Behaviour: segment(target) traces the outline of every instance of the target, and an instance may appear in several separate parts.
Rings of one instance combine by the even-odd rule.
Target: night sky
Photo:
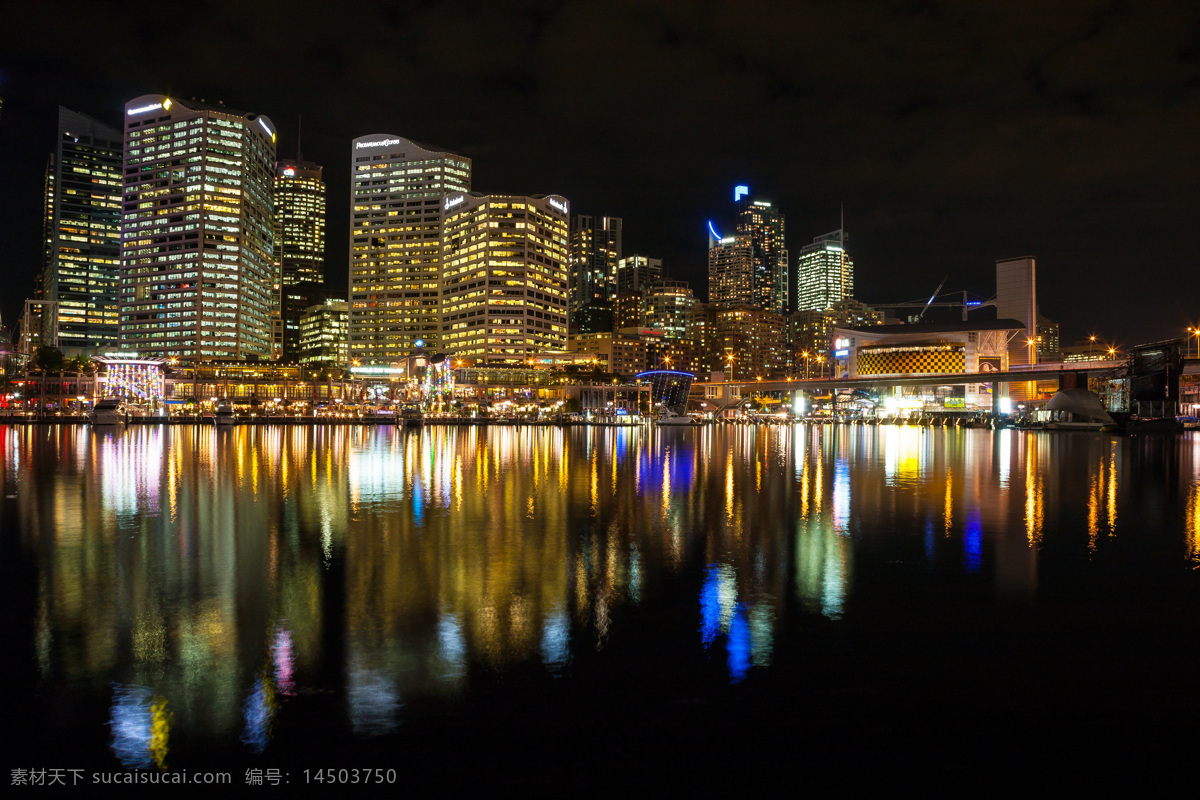
[[[31,3],[5,10],[0,45],[0,311],[10,323],[39,270],[43,172],[60,104],[120,126],[124,101],[149,92],[199,98],[269,115],[280,129],[279,155],[294,156],[298,116],[303,116],[303,156],[325,166],[329,195],[327,282],[346,286],[350,140],[359,135],[390,132],[472,157],[474,190],[492,193],[563,193],[577,212],[623,216],[626,252],[663,257],[670,277],[692,280],[698,296],[706,296],[706,218],[730,228],[733,185],[743,182],[785,211],[791,259],[814,236],[837,228],[842,203],[860,300],[895,303],[929,295],[947,274],[946,289],[993,295],[995,258],[1031,254],[1038,258],[1040,311],[1061,324],[1064,344],[1095,334],[1120,346],[1175,336],[1200,319],[1200,3],[677,2],[346,3],[322,10],[298,2],[115,3],[90,1]]]

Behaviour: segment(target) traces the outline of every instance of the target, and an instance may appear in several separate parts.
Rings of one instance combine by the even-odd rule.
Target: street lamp
[[[725,356],[728,363],[729,375],[728,381],[733,383],[733,374],[734,356],[732,354]]]
[[[809,377],[809,363],[810,355],[808,351],[804,351],[802,354],[805,362],[805,379],[807,380]]]
[[[1092,360],[1096,360],[1095,355],[1095,349],[1096,335],[1090,335],[1089,339],[1091,343],[1091,349],[1090,354]]]
[[[1197,340],[1197,357],[1200,357],[1200,327],[1192,327],[1188,326],[1187,330],[1189,334],[1188,341],[1188,349],[1187,351],[1190,355],[1191,338],[1195,337]]]

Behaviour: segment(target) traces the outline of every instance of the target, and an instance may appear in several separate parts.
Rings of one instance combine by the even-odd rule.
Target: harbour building
[[[443,201],[442,250],[442,325],[440,349],[459,360],[469,360],[474,365],[522,366],[535,354],[566,349],[568,334],[569,203],[559,195],[518,196],[459,193],[446,196]]]
[[[147,356],[174,356],[190,359],[271,357],[270,317],[274,279],[272,205],[276,128],[268,117],[199,101],[144,94],[125,105],[124,190],[121,228],[120,347]]]
[[[825,311],[841,301],[854,296],[854,264],[845,247],[846,233],[840,229],[814,238],[813,243],[802,248],[797,259],[796,310]]]
[[[94,354],[117,346],[119,338],[119,301],[123,133],[86,115],[59,106],[57,145],[49,158],[46,171],[44,231],[44,262],[41,280],[41,299],[55,302],[60,347],[67,355]]]
[[[278,356],[288,360],[294,360],[299,354],[299,314],[288,315],[283,297],[287,288],[301,283],[324,283],[325,264],[326,187],[323,180],[322,167],[312,162],[297,160],[278,160],[275,171],[273,219],[275,275],[272,298],[273,338]]]
[[[392,134],[375,134],[355,139],[352,144],[351,234],[349,272],[349,318],[350,358],[364,365],[383,364],[408,356],[416,348],[441,349],[440,297],[442,200],[447,195],[465,196],[471,185],[471,161],[463,156],[417,143]]]

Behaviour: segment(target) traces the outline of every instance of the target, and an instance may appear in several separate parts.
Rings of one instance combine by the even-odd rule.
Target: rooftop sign
[[[568,214],[568,208],[566,203],[560,202],[552,198],[549,198],[548,201],[551,206],[559,211],[564,214]]]
[[[127,109],[127,116],[132,116],[150,112],[160,109],[165,110],[169,110],[172,104],[171,100],[168,98],[160,102],[140,106],[135,108]]]
[[[358,149],[362,149],[378,147],[384,147],[399,144],[401,140],[397,138],[393,139],[386,138],[381,140],[365,142],[356,142],[355,147]]]

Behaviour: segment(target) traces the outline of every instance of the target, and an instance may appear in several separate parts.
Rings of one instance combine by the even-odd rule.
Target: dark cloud
[[[0,269],[12,277],[0,302],[5,315],[30,287],[38,256],[40,161],[49,148],[56,103],[118,122],[123,100],[155,90],[216,100],[270,114],[281,130],[281,153],[294,150],[296,118],[302,115],[305,156],[325,163],[330,187],[330,281],[345,284],[349,141],[358,134],[387,131],[459,150],[475,159],[475,187],[483,191],[560,192],[574,199],[576,210],[625,216],[627,249],[665,256],[673,273],[703,286],[705,217],[728,214],[731,185],[746,182],[786,210],[791,249],[836,226],[843,203],[859,269],[859,295],[869,301],[911,299],[931,290],[948,273],[948,287],[992,292],[994,258],[1031,252],[1039,257],[1043,313],[1064,323],[1066,339],[1095,330],[1123,341],[1170,335],[1200,319],[1196,238],[1200,94],[1200,10],[1193,3],[857,2],[638,2],[374,3],[368,8],[212,1],[190,4],[174,18],[157,5],[63,2],[18,11],[0,34],[0,91],[10,99],[0,126]]]

